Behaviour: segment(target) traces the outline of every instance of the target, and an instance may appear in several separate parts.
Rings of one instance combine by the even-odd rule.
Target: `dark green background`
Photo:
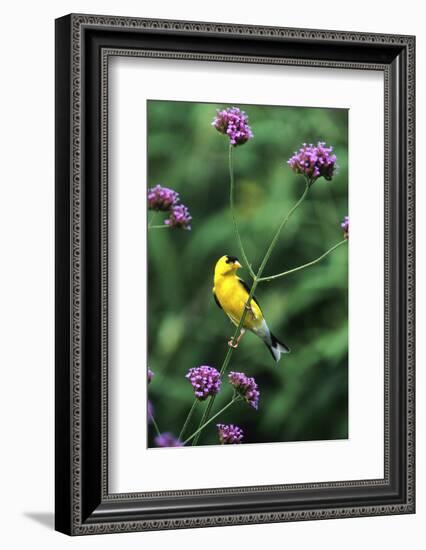
[[[193,400],[192,389],[185,376],[189,368],[201,365],[220,367],[227,350],[227,341],[234,329],[227,317],[216,305],[211,293],[215,263],[222,254],[239,255],[229,210],[228,139],[210,126],[216,111],[228,106],[182,102],[148,101],[148,186],[159,184],[176,189],[192,214],[192,231],[170,229],[150,231],[148,239],[148,365],[156,373],[148,391],[160,429],[178,434]],[[347,272],[348,250],[343,245],[317,265],[275,281],[261,284],[256,293],[271,330],[291,348],[292,352],[275,365],[265,345],[251,333],[246,334],[232,358],[230,370],[243,371],[256,379],[261,394],[259,410],[255,411],[244,403],[234,404],[219,420],[224,423],[236,423],[244,429],[246,443],[347,438],[348,434],[348,311],[347,306],[348,276]],[[304,180],[290,170],[285,161],[305,142],[323,141],[334,146],[339,168],[331,183],[321,179],[315,181],[307,199],[294,215],[284,231],[264,273],[274,274],[310,261],[342,239],[340,223],[348,211],[348,118],[346,110],[338,109],[237,105],[248,113],[254,136],[249,142],[234,149],[237,212],[240,229],[249,259],[258,266],[280,221],[304,190]],[[202,435],[199,444],[218,443],[215,422]],[[226,381],[215,403],[215,411],[229,400],[232,393]],[[194,431],[204,404],[200,404],[188,435]],[[240,269],[240,275],[249,283],[249,275]],[[161,223],[165,216],[156,214],[155,223]],[[153,444],[154,431],[150,428],[149,445]]]

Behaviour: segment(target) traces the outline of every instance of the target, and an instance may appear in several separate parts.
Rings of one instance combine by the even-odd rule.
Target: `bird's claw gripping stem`
[[[235,349],[238,348],[238,340],[234,344],[234,340],[232,337],[228,342],[228,344],[230,347]]]
[[[241,328],[240,333],[238,337],[234,343],[234,337],[233,337],[228,341],[228,345],[233,348],[235,349],[238,348],[239,343],[245,332],[245,329]]]

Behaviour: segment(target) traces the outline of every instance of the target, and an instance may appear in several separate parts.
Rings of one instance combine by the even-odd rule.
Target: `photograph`
[[[381,24],[368,29],[359,9],[349,21],[330,10],[297,10],[259,22],[257,12],[247,16],[248,5],[228,22],[220,22],[216,5],[213,21],[192,16],[180,6],[178,19],[167,10],[153,15],[58,13],[55,24],[55,426],[55,530],[73,536],[123,534],[123,545],[131,532],[173,531],[172,545],[186,530],[196,536],[201,528],[226,526],[226,545],[237,526],[280,524],[300,544],[299,530],[327,519],[335,535],[311,531],[309,544],[335,540],[357,548],[364,543],[357,527],[367,521],[386,547],[402,546],[397,534],[410,529],[402,515],[415,514],[415,269],[416,35],[419,20],[398,15],[391,23],[370,5],[369,11]],[[16,227],[16,208],[12,212],[10,227]]]
[[[149,99],[147,103],[147,266],[148,276],[146,326],[141,325],[141,337],[148,337],[146,389],[147,397],[148,448],[211,445],[252,444],[349,439],[348,407],[348,274],[349,234],[348,139],[349,109],[301,106],[206,103]]]
[[[416,185],[417,154],[426,144],[424,96],[426,91],[426,29],[422,2],[407,1],[397,9],[394,2],[284,2],[107,0],[38,2],[3,3],[2,116],[2,188],[1,353],[2,481],[0,546],[6,550],[266,550],[266,546],[295,550],[418,550],[425,546],[426,486],[422,465],[426,454],[426,377],[421,364],[426,360],[426,332],[426,247],[425,184]]]

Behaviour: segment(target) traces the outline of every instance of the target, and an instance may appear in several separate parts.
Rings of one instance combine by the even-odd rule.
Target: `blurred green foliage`
[[[154,407],[156,420],[161,430],[178,434],[193,401],[192,389],[185,376],[190,367],[208,365],[220,368],[227,350],[227,340],[235,331],[227,317],[216,305],[212,296],[213,272],[217,259],[224,254],[239,255],[229,210],[228,139],[210,126],[216,111],[228,105],[182,102],[148,101],[148,186],[159,184],[176,189],[192,214],[192,231],[173,229],[150,231],[148,241],[149,270],[148,293],[148,362],[155,374],[148,393]],[[217,421],[237,424],[244,429],[246,443],[348,438],[348,251],[345,245],[316,265],[281,279],[260,285],[256,293],[271,330],[291,348],[292,352],[275,365],[264,343],[248,332],[231,359],[230,370],[243,371],[256,379],[261,393],[259,410],[255,411],[244,403],[235,404]],[[346,109],[237,105],[247,112],[255,138],[234,150],[237,212],[240,230],[248,257],[256,269],[262,259],[278,224],[304,191],[304,180],[289,169],[285,161],[304,143],[323,141],[334,146],[340,170],[330,183],[321,178],[313,185],[307,199],[287,224],[263,275],[278,273],[314,259],[343,238],[340,223],[348,211],[348,118]],[[218,444],[215,422],[202,433],[199,444]],[[213,411],[219,410],[231,397],[231,389],[225,380]],[[190,435],[197,427],[205,403],[200,403],[186,436]],[[249,274],[240,269],[240,275],[250,284]],[[165,216],[156,213],[155,223],[161,223]],[[151,427],[148,445],[153,445],[154,432]]]

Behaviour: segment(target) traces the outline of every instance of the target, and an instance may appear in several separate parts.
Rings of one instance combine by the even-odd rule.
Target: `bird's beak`
[[[237,269],[240,268],[242,268],[242,266],[239,261],[237,261],[233,264],[235,265]]]

